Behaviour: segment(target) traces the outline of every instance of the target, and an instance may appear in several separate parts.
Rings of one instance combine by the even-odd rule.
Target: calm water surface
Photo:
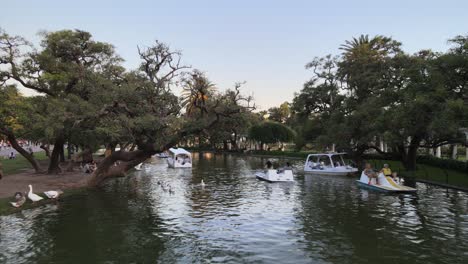
[[[14,215],[0,217],[0,263],[380,263],[468,263],[468,197],[465,193],[419,184],[417,195],[387,195],[364,190],[357,187],[352,179],[344,177],[327,177],[302,174],[302,161],[294,161],[296,182],[271,184],[255,179],[254,173],[267,159],[205,153],[195,157],[193,170],[167,168],[164,160],[155,160],[140,171],[126,178],[109,182],[103,189],[70,197],[59,203],[21,212]],[[171,186],[175,193],[164,191],[158,181]],[[207,183],[205,187],[200,186],[201,178]],[[285,160],[272,159],[278,163],[284,164]]]

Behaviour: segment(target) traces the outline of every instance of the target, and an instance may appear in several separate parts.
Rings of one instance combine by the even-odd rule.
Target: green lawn
[[[10,160],[8,159],[1,159],[0,162],[2,165],[3,171],[5,175],[13,174],[18,173],[25,170],[26,169],[32,168],[32,167],[28,161],[22,156],[18,154],[15,159]],[[38,161],[47,159],[45,152],[37,152],[33,154]]]

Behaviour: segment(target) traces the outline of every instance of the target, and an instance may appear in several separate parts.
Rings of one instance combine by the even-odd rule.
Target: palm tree
[[[195,69],[190,75],[190,77],[183,80],[182,102],[182,106],[186,108],[186,113],[189,115],[193,114],[196,109],[199,109],[202,116],[207,112],[206,108],[206,104],[209,97],[213,94],[216,89],[214,84],[210,82],[206,76],[201,72]]]
[[[391,53],[396,53],[400,51],[400,45],[402,44],[394,40],[390,37],[386,37],[381,35],[377,35],[370,39],[368,35],[361,35],[357,38],[353,37],[353,40],[346,40],[344,44],[341,45],[340,49],[344,51],[343,55],[348,58],[357,57],[364,54],[372,55],[377,56],[386,56]]]

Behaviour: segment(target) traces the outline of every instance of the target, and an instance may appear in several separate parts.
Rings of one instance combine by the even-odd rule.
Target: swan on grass
[[[33,190],[32,185],[29,185],[29,191],[27,195],[30,200],[34,202],[35,202],[39,201],[43,199],[42,197],[34,193],[33,194]]]
[[[63,195],[63,191],[59,190],[55,191],[54,190],[50,191],[47,191],[43,193],[50,199],[57,199],[62,193]]]
[[[16,202],[10,202],[10,203],[12,206],[17,208],[22,206],[26,201],[26,196],[21,193],[22,192],[17,192],[15,195]]]

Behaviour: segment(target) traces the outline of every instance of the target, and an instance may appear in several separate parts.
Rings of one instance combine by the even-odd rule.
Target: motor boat
[[[260,172],[258,172],[255,174],[258,179],[270,182],[290,182],[294,181],[293,176],[292,170],[283,170],[270,169]]]
[[[322,153],[320,154],[309,154],[307,157],[304,168],[304,172],[313,173],[319,175],[344,175],[352,174],[358,172],[358,169],[351,166],[345,162],[343,156],[347,153]]]
[[[392,177],[386,176],[382,173],[378,173],[378,185],[375,178],[370,179],[363,171],[359,180],[356,181],[359,186],[373,190],[384,192],[405,193],[416,192],[417,189],[402,185],[402,181],[395,181]]]
[[[191,153],[186,150],[182,148],[170,148],[168,151],[167,164],[168,162],[169,167],[174,168],[191,168],[192,166],[192,157]]]

